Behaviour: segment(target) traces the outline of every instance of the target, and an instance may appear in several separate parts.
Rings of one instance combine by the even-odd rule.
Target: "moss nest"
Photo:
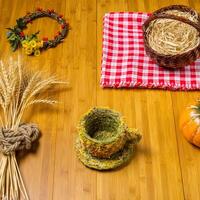
[[[123,121],[122,123],[119,113],[114,113],[113,111],[106,109],[93,108],[89,113],[85,115],[82,121],[82,125],[85,130],[84,131],[85,136],[89,138],[89,139],[98,140],[95,142],[99,142],[106,143],[110,141],[115,140],[121,133],[122,135],[122,129],[119,127],[122,126]]]
[[[84,115],[79,124],[77,141],[76,142],[76,146],[77,154],[80,160],[88,167],[100,170],[112,169],[117,167],[123,164],[128,161],[131,157],[135,144],[138,143],[141,137],[139,133],[135,130],[131,131],[127,127],[122,118],[120,114],[116,112],[109,109],[103,108],[94,108]]]

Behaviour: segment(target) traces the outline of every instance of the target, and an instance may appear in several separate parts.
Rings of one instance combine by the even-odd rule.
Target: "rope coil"
[[[29,123],[31,124],[22,124],[17,128],[19,129],[14,130],[2,128],[0,130],[0,150],[3,154],[7,155],[11,154],[16,151],[21,150],[27,150],[31,148],[32,144],[39,136],[39,130],[36,124],[35,124]]]

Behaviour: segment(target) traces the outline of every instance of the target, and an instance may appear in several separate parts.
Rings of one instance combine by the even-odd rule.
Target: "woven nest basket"
[[[158,65],[169,68],[178,68],[183,67],[190,64],[196,60],[199,56],[200,52],[200,17],[198,13],[194,10],[186,6],[180,5],[173,5],[166,7],[162,8],[156,11],[144,22],[143,26],[144,44],[147,55],[151,57]]]
[[[94,108],[85,114],[80,122],[78,130],[78,136],[76,142],[76,148],[77,154],[82,163],[88,167],[93,168],[99,170],[107,170],[115,168],[120,166],[126,163],[131,157],[134,151],[134,146],[141,140],[141,136],[136,130],[132,130],[128,129],[122,118],[120,114],[109,109],[101,108]]]

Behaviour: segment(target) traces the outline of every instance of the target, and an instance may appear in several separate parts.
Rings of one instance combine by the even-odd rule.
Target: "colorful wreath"
[[[63,15],[60,15],[56,13],[53,9],[44,10],[41,8],[37,8],[36,11],[31,13],[29,12],[23,17],[16,20],[17,24],[12,28],[8,28],[9,31],[7,33],[7,39],[9,40],[12,50],[15,51],[18,47],[22,46],[24,50],[27,55],[33,55],[37,56],[40,55],[40,51],[55,47],[64,40],[64,39],[67,35],[69,30],[69,25],[63,17]],[[53,19],[57,21],[61,26],[61,30],[57,32],[57,34],[53,37],[55,38],[50,40],[46,37],[42,37],[44,38],[42,40],[37,37],[39,33],[39,31],[33,34],[29,35],[25,35],[23,31],[23,30],[27,28],[27,24],[32,22],[34,20],[43,17],[48,17]]]

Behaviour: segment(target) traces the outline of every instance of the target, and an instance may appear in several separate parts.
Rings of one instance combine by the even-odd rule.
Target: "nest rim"
[[[82,134],[85,138],[94,143],[100,144],[104,145],[112,143],[116,141],[121,137],[124,135],[124,130],[126,126],[125,127],[124,119],[119,112],[110,109],[105,107],[95,107],[91,109],[86,113],[84,115],[80,121],[79,123],[78,130],[79,134]],[[103,140],[100,140],[95,138],[90,135],[86,129],[86,122],[85,118],[90,114],[98,110],[105,110],[110,112],[115,115],[118,119],[119,124],[116,131],[115,132],[116,134],[114,136],[107,138]]]

